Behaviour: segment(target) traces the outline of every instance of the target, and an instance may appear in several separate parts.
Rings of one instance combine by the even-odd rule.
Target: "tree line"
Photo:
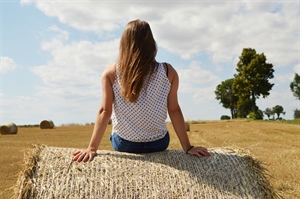
[[[267,109],[263,111],[259,109],[255,101],[260,98],[265,98],[270,95],[270,92],[274,85],[274,84],[270,82],[270,79],[274,78],[274,71],[273,64],[266,62],[266,56],[262,53],[257,53],[255,49],[249,48],[244,48],[239,58],[236,69],[237,73],[231,78],[221,82],[216,88],[215,92],[216,98],[225,109],[230,109],[231,118],[244,118],[263,119],[264,114],[270,119],[271,115],[275,119],[274,115],[277,115],[276,119],[280,119],[280,114],[285,114],[283,107],[279,105]],[[300,76],[296,72],[293,82],[290,83],[290,88],[296,98],[300,101]],[[296,109],[294,112],[294,118],[300,118],[300,110]]]

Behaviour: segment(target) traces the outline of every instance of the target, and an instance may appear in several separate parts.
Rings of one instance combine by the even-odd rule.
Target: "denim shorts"
[[[167,148],[169,144],[170,140],[169,133],[168,133],[162,138],[156,141],[146,142],[134,142],[126,140],[122,138],[115,133],[113,133],[110,137],[110,139],[113,149],[120,152],[137,153],[150,153],[154,152],[165,151]]]

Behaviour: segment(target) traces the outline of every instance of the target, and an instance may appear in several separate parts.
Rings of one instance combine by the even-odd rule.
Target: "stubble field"
[[[235,121],[199,121],[190,124],[190,132],[188,132],[192,145],[201,145],[208,148],[225,147],[241,148],[250,151],[252,156],[263,162],[268,171],[271,176],[270,181],[277,191],[285,198],[300,198],[300,125],[290,124],[286,124],[274,121],[270,122],[241,120]],[[89,125],[85,126],[65,126],[44,130],[36,127],[32,128],[19,128],[17,135],[0,135],[0,198],[11,198],[12,194],[11,187],[16,183],[18,172],[21,170],[24,156],[24,150],[31,148],[32,146],[41,144],[51,146],[71,148],[83,148],[87,147],[92,131],[93,126]],[[171,124],[167,124],[171,138],[169,149],[179,149],[180,145]],[[101,143],[99,149],[112,150],[109,140],[109,136],[111,131],[111,126],[108,126],[107,131]]]

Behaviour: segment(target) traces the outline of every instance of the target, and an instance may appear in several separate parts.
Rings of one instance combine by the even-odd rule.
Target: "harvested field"
[[[195,145],[199,144],[211,148],[221,147],[238,148],[242,148],[246,150],[250,150],[253,157],[263,162],[271,177],[269,178],[272,186],[274,186],[275,190],[285,198],[300,198],[300,174],[299,170],[300,166],[300,126],[296,125],[279,123],[275,121],[271,122],[241,121],[203,121],[198,123],[190,123],[190,130],[189,135],[192,143]],[[72,148],[85,148],[89,141],[92,132],[93,126],[66,126],[53,129],[28,128],[19,128],[18,134],[8,136],[0,135],[0,151],[1,155],[0,160],[0,181],[1,185],[0,190],[0,198],[10,198],[13,194],[11,187],[16,185],[18,173],[22,170],[22,165],[24,158],[24,150],[30,148],[34,145],[42,144],[55,147]],[[178,149],[180,146],[173,129],[171,125],[168,125],[171,137],[169,150]],[[107,150],[112,150],[108,138],[112,127],[109,126],[101,144],[100,149]]]

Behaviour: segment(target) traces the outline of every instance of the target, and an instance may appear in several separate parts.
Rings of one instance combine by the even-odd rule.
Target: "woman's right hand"
[[[189,150],[188,149],[188,154],[190,154],[196,156],[200,158],[204,157],[208,157],[212,155],[208,152],[207,148],[199,146],[195,146],[193,147]]]
[[[97,155],[96,151],[90,150],[92,149],[83,149],[85,150],[80,150],[73,153],[73,161],[82,162],[91,162],[96,155]]]

